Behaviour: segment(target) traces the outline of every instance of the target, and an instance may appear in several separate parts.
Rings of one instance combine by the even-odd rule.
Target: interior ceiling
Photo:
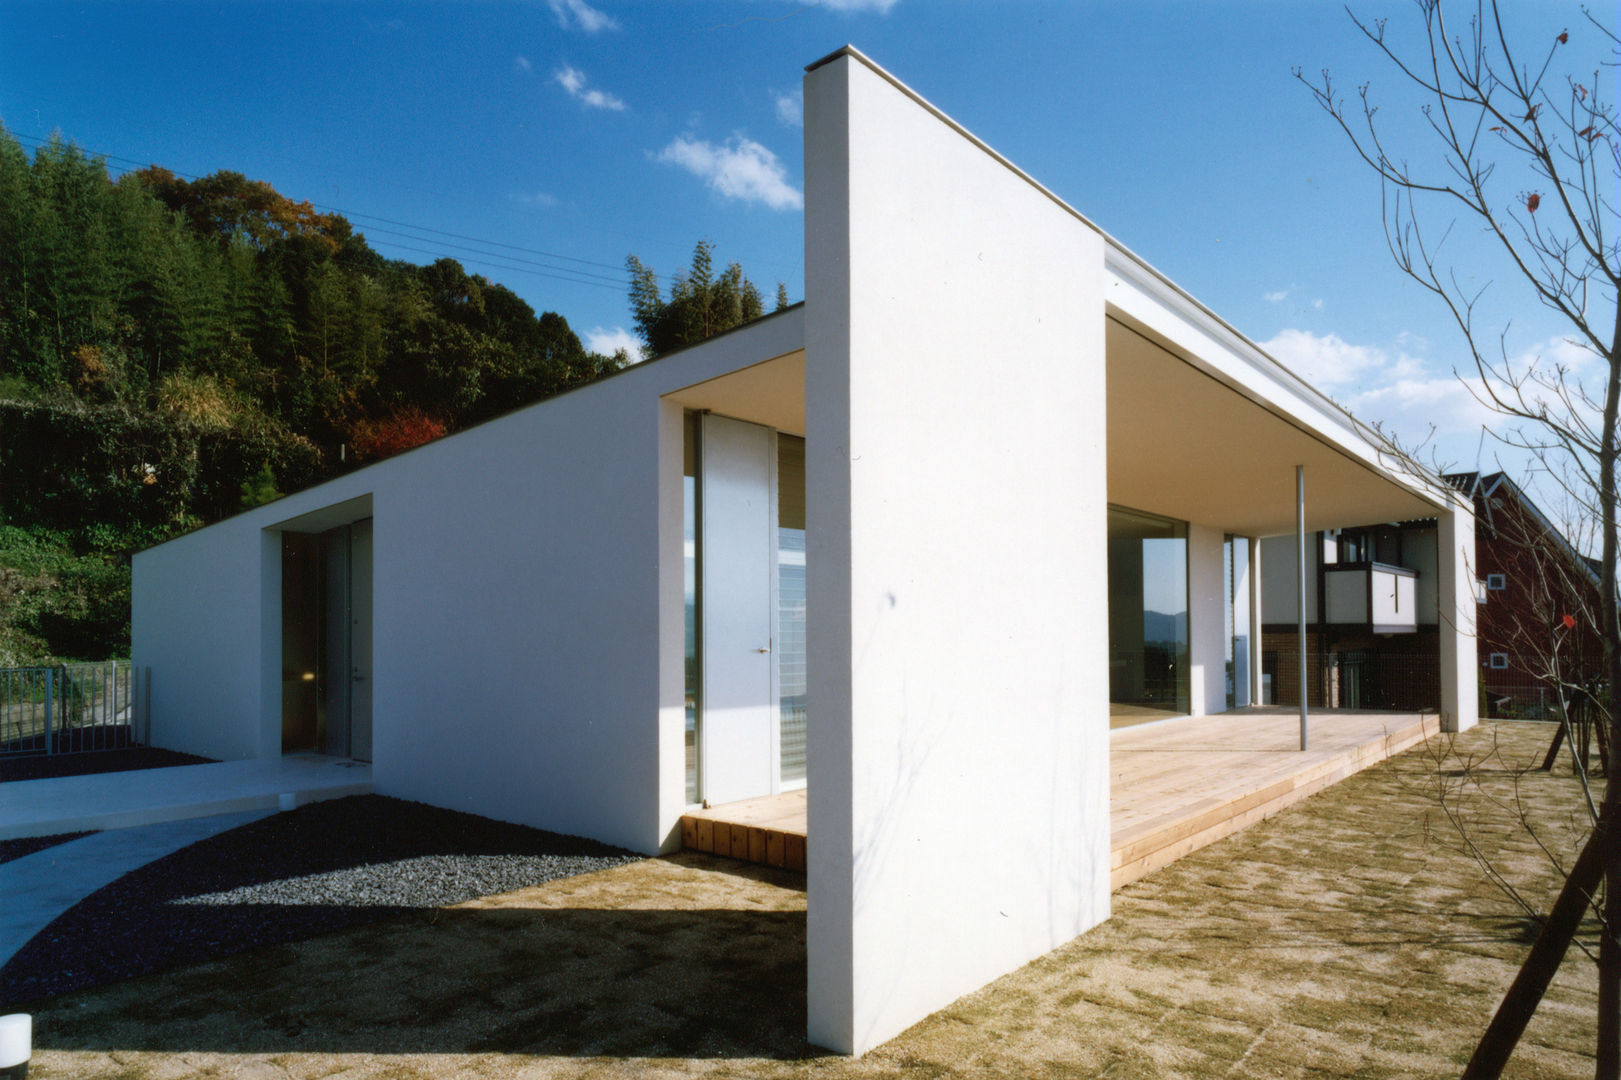
[[[1304,465],[1307,531],[1435,516],[1435,506],[1379,475],[1371,468],[1246,397],[1111,317],[1106,326],[1108,499],[1113,504],[1216,527],[1235,534],[1257,537],[1293,533],[1296,519],[1295,465]]]
[[[803,436],[805,432],[805,352],[800,350],[664,395],[668,399],[690,409],[702,410],[771,427],[784,432]]]

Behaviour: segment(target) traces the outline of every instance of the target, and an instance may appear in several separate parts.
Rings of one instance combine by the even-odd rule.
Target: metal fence
[[[146,743],[141,702],[142,681],[128,660],[37,667],[0,669],[0,756],[74,753],[125,748]]]
[[[1432,655],[1409,655],[1347,650],[1308,653],[1307,663],[1310,706],[1412,712],[1438,709],[1441,698],[1438,659]],[[1297,706],[1301,697],[1298,654],[1269,650],[1263,654],[1263,703],[1281,706]]]

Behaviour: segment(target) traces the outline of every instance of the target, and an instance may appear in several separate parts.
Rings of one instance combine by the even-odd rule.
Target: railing
[[[1308,706],[1412,712],[1437,709],[1440,702],[1439,659],[1433,655],[1408,655],[1353,651],[1324,652],[1308,653]],[[1263,654],[1263,703],[1281,706],[1299,705],[1298,659],[1292,654],[1269,650]]]
[[[142,681],[128,660],[37,667],[0,669],[0,756],[71,753],[119,749],[145,743],[144,710],[139,707]]]

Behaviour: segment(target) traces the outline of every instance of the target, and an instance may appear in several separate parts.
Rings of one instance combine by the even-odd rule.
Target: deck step
[[[806,800],[804,790],[723,805],[715,808],[691,811],[681,818],[682,848],[800,872],[806,871]]]

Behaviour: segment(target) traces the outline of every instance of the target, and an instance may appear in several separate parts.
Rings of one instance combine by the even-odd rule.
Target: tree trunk
[[[1618,610],[1617,579],[1617,489],[1618,415],[1621,411],[1621,306],[1617,307],[1609,360],[1610,368],[1604,404],[1599,462],[1599,496],[1601,524],[1600,612],[1608,684],[1604,691],[1606,715],[1598,719],[1609,726],[1611,746],[1616,745],[1615,735],[1621,731],[1621,614]],[[1621,946],[1616,937],[1621,928],[1621,837],[1606,839],[1603,859],[1606,885],[1605,928],[1600,945],[1596,1076],[1604,1080],[1621,1077]],[[1621,805],[1621,787],[1612,770],[1607,770],[1602,822],[1616,820],[1617,805]],[[1607,837],[1611,831],[1600,827],[1594,835]]]
[[[1535,944],[1504,998],[1469,1062],[1463,1077],[1484,1080],[1499,1077],[1561,963],[1589,905],[1605,870],[1607,839],[1613,815],[1607,803],[1606,812],[1584,846],[1565,883]]]

